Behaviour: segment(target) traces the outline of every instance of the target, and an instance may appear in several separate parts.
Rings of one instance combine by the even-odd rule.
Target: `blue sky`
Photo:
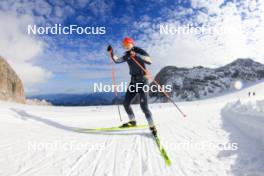
[[[151,0],[147,1],[135,0],[114,1],[94,0],[82,0],[52,1],[44,0],[34,1],[28,0],[22,1],[2,0],[0,4],[0,21],[1,26],[0,33],[0,55],[7,59],[24,82],[27,94],[60,93],[83,93],[90,92],[93,82],[111,83],[111,69],[106,51],[107,44],[112,44],[118,53],[122,55],[121,41],[124,36],[132,36],[138,45],[143,47],[151,54],[154,63],[149,68],[154,75],[164,66],[171,65],[182,67],[190,67],[200,65],[214,67],[224,65],[239,57],[250,57],[259,61],[263,61],[264,55],[260,48],[264,45],[263,34],[264,4],[259,0],[234,1],[220,0]],[[66,26],[73,24],[80,26],[106,26],[106,35],[100,35],[28,35],[26,31],[28,23],[43,26],[51,26],[55,24]],[[232,28],[228,33],[197,35],[193,34],[185,35],[160,35],[159,30],[160,23],[181,26],[191,24],[195,26],[204,25],[214,28],[223,27]],[[118,82],[129,80],[127,64],[115,65]]]

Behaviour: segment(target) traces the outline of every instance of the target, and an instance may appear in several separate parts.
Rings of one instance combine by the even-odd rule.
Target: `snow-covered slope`
[[[240,111],[238,105],[236,110],[225,104],[239,100],[242,104],[264,99],[264,84],[262,83],[241,91],[215,98],[191,102],[183,102],[178,104],[187,115],[186,119],[181,117],[172,104],[156,104],[150,105],[163,144],[172,161],[172,167],[167,167],[160,155],[156,145],[147,129],[141,130],[117,132],[81,133],[72,131],[75,127],[88,128],[116,126],[120,124],[116,106],[88,107],[46,107],[0,102],[0,176],[7,176],[14,175],[39,176],[81,175],[86,176],[138,176],[142,175],[149,176],[177,176],[186,175],[190,176],[233,175],[264,175],[264,170],[260,168],[264,164],[263,149],[257,139],[263,135],[253,138],[247,134],[252,130],[246,130],[243,125],[236,125],[236,114],[239,123],[250,121],[251,115]],[[261,116],[254,118],[254,130],[263,126],[263,112],[259,112]],[[139,106],[133,106],[140,124],[146,123]],[[248,97],[248,91],[256,92],[256,96]],[[122,109],[123,118],[127,119],[125,113]]]
[[[248,175],[264,175],[264,166],[263,168],[264,160],[264,127],[263,129],[264,123],[264,100],[260,101],[253,102],[242,103],[239,101],[232,103],[227,104],[222,111],[223,122],[223,126],[230,134],[230,141],[236,142],[240,145],[236,152],[237,158],[235,162],[240,163],[231,168],[235,175],[244,175],[245,173]],[[246,136],[247,140],[244,140]],[[243,169],[240,167],[243,166]]]

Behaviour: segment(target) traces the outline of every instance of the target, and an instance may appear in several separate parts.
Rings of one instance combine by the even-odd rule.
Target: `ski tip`
[[[170,162],[166,162],[166,166],[170,167],[171,166],[171,162],[169,161]]]
[[[164,157],[165,162],[166,166],[171,166],[171,161],[167,154],[165,154]]]

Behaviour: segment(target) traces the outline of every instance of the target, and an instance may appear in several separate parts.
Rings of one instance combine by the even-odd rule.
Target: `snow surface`
[[[78,133],[73,130],[77,128],[111,127],[120,125],[116,106],[71,107],[37,106],[0,102],[0,176],[7,176],[33,176],[73,176],[77,175],[88,176],[178,176],[191,176],[234,175],[238,176],[245,175],[264,176],[264,137],[263,127],[264,119],[264,102],[259,100],[264,100],[264,82],[251,87],[229,94],[209,99],[191,102],[177,103],[187,115],[186,119],[181,116],[172,104],[154,104],[150,105],[163,144],[172,162],[171,168],[166,166],[148,129],[118,132]],[[147,123],[138,105],[134,106],[139,125]],[[255,96],[248,97],[248,91],[255,92]],[[122,107],[123,122],[127,119]]]

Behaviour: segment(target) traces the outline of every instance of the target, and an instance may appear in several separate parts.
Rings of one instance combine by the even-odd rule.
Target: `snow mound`
[[[223,117],[228,119],[225,120],[227,120],[242,131],[247,136],[257,141],[262,145],[264,146],[264,127],[263,129],[264,123],[264,100],[260,101],[256,101],[255,103],[249,102],[245,103],[241,103],[241,101],[238,101],[234,103],[228,103],[223,110],[223,114],[228,114]]]
[[[229,142],[238,144],[238,150],[234,151],[234,153],[221,153],[220,156],[228,156],[232,155],[236,157],[236,161],[231,167],[231,171],[234,175],[238,176],[242,175],[263,176],[264,174],[264,170],[263,166],[264,160],[264,127],[264,101],[247,102],[243,102],[239,101],[233,103],[229,103],[222,109],[221,114],[222,115],[223,129],[229,133]]]

